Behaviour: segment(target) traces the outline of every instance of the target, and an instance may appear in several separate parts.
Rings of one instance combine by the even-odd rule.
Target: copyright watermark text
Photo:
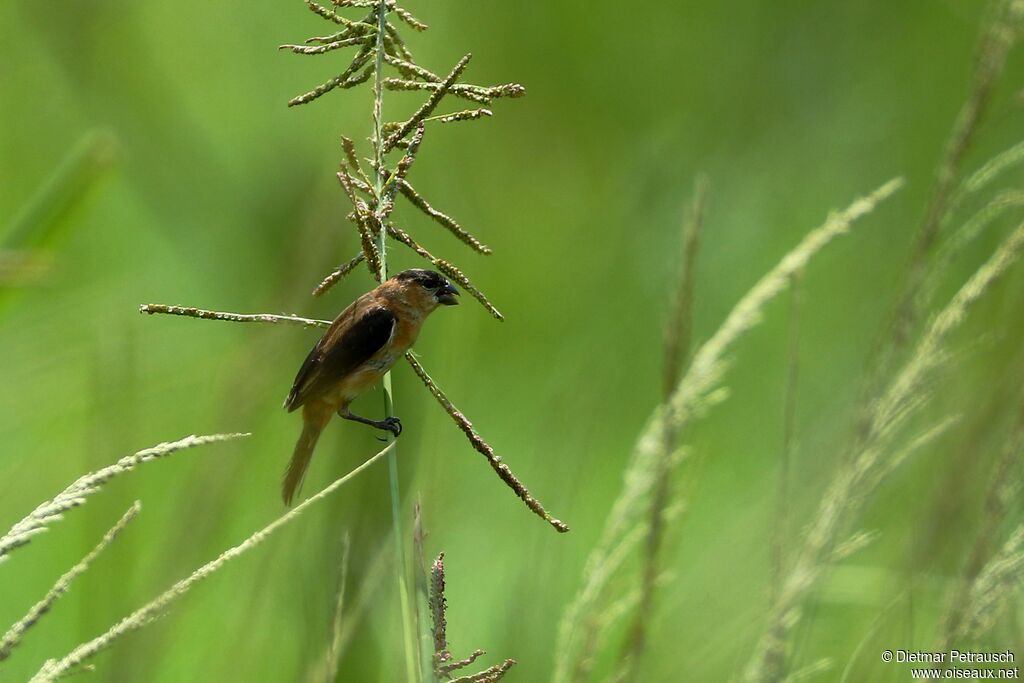
[[[932,665],[926,668],[910,667],[909,672],[912,680],[950,680],[975,679],[979,680],[1020,679],[1020,669],[1015,665],[1015,654],[1009,650],[992,652],[970,651],[953,649],[946,651],[923,651],[898,649],[882,651],[882,662],[889,663],[920,665]]]

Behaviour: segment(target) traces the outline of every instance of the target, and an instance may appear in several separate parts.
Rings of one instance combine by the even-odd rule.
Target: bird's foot
[[[348,412],[338,411],[339,416],[346,419],[362,423],[390,433],[396,438],[402,433],[402,424],[399,418],[392,416],[388,417],[383,420],[374,420],[356,415]]]
[[[378,427],[392,433],[396,439],[401,434],[403,429],[401,421],[398,417],[391,416],[380,422]]]
[[[389,431],[396,439],[402,432],[402,424],[398,417],[390,417],[379,421],[374,421],[371,425],[384,431]],[[386,438],[377,437],[380,442],[387,442]]]

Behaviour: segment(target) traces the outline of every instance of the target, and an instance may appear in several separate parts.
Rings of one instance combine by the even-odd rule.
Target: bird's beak
[[[454,286],[447,282],[436,294],[437,301],[441,304],[446,305],[456,305],[459,303],[456,297],[459,296],[459,291]]]

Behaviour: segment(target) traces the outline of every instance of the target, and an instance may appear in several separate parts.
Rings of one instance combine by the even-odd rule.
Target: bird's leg
[[[382,430],[391,432],[396,438],[402,433],[402,424],[398,417],[388,417],[383,420],[374,420],[353,414],[347,408],[338,410],[338,415],[345,419],[365,424]]]

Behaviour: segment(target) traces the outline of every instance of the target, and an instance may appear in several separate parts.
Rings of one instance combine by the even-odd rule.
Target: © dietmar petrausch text
[[[945,651],[927,651],[898,649],[882,651],[882,662],[907,665],[909,680],[1011,680],[1020,678],[1020,671],[1014,654],[1011,650],[993,651],[976,651],[952,649]]]

